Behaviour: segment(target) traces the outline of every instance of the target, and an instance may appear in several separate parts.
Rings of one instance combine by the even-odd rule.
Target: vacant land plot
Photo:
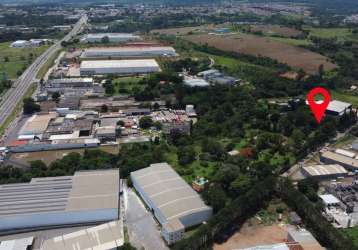
[[[174,35],[187,35],[193,33],[206,33],[211,32],[215,29],[220,28],[227,28],[227,25],[225,24],[218,25],[210,24],[211,25],[206,25],[190,27],[171,28],[165,29],[156,29],[151,31],[152,34]]]
[[[61,159],[65,156],[71,153],[78,153],[83,154],[85,150],[86,149],[70,149],[68,150],[61,150],[45,151],[37,152],[19,153],[15,153],[10,156],[10,162],[15,164],[17,163],[21,165],[29,165],[29,163],[36,160],[40,160],[44,162],[46,165],[50,164],[54,161],[60,159]],[[109,145],[107,146],[101,146],[99,149],[105,152],[113,154],[117,154],[119,151],[119,146],[117,145]]]
[[[260,245],[269,245],[273,244],[282,243],[286,241],[287,237],[287,230],[286,226],[280,226],[276,224],[275,225],[267,226],[245,223],[242,228],[224,243],[222,244],[215,244],[213,250],[227,250],[240,249],[252,247]]]
[[[305,27],[305,30],[309,31],[310,36],[312,36],[324,38],[352,38],[355,36],[352,33],[351,29],[347,28],[321,28]]]
[[[306,49],[275,41],[273,41],[268,38],[245,34],[236,35],[220,36],[205,34],[199,35],[189,35],[184,38],[195,43],[215,47],[221,50],[230,51],[259,56],[269,57],[283,63],[285,63],[294,68],[301,68],[311,74],[316,74],[321,64],[323,65],[325,70],[330,70],[336,68],[336,65],[330,62],[328,58],[317,53],[315,53]]]
[[[10,48],[10,43],[6,42],[7,43],[0,43],[0,74],[2,75],[4,71],[9,79],[16,79],[19,73],[33,62],[39,55],[45,51],[49,46],[45,45],[38,48]]]
[[[254,32],[262,32],[263,34],[272,35],[277,35],[285,37],[296,37],[302,34],[302,31],[296,29],[278,25],[252,25],[251,27],[251,31]]]
[[[140,85],[139,82],[144,78],[140,76],[137,77],[123,77],[117,78],[113,80],[113,84],[115,88],[115,92],[118,94],[129,94],[133,92],[133,90],[139,89],[140,90],[144,89],[145,86],[144,85]]]

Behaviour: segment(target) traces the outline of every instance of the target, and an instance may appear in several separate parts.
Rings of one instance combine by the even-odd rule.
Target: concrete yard
[[[126,206],[125,213],[125,223],[127,227],[130,243],[138,249],[144,248],[150,250],[169,250],[161,236],[159,226],[153,218],[152,214],[148,211],[146,209],[142,202],[133,190],[128,188],[124,185],[124,196]]]

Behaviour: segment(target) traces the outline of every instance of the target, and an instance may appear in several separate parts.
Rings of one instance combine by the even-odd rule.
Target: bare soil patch
[[[239,232],[236,233],[223,244],[215,244],[213,248],[215,250],[230,250],[246,248],[261,245],[268,245],[286,242],[287,238],[287,230],[286,226],[281,226],[276,224],[268,226],[247,222],[242,227]]]
[[[206,44],[209,46],[217,48],[224,51],[231,51],[246,54],[269,57],[283,63],[285,63],[296,69],[301,68],[306,72],[310,74],[316,74],[321,64],[323,65],[325,70],[330,70],[336,68],[337,66],[331,62],[330,62],[328,58],[324,56],[306,49],[291,45],[271,40],[268,38],[247,34],[233,35],[220,35],[198,34],[196,35],[191,35],[185,36],[185,39],[195,43],[203,45]]]

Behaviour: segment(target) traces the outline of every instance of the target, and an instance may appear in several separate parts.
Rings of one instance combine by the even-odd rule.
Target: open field
[[[263,56],[278,60],[280,62],[285,63],[296,69],[301,68],[308,73],[313,74],[317,73],[320,65],[322,64],[326,70],[330,70],[336,68],[335,64],[331,63],[327,57],[300,47],[294,46],[280,42],[273,41],[268,38],[246,34],[234,35],[220,36],[205,34],[198,35],[189,35],[184,38],[198,44],[211,46],[226,51],[230,51],[257,56]]]
[[[113,84],[115,89],[115,93],[118,94],[128,94],[132,93],[133,89],[137,88],[142,89],[144,88],[144,85],[140,85],[139,82],[144,78],[140,76],[135,76],[133,77],[123,77],[117,78],[113,80]]]
[[[62,159],[62,158],[70,153],[76,152],[77,153],[83,154],[85,150],[86,149],[71,149],[67,150],[59,150],[47,151],[35,152],[21,153],[17,153],[11,154],[10,159],[10,161],[16,162],[23,165],[28,165],[31,161],[40,160],[44,162],[44,163],[48,165],[52,163],[54,161],[58,159]],[[108,146],[101,146],[97,149],[99,149],[108,153],[115,154],[119,153],[119,146],[117,145],[110,145]]]
[[[271,36],[272,35],[277,35],[285,37],[296,37],[302,34],[302,31],[293,28],[277,25],[252,25],[251,27],[251,31],[254,32],[262,32],[263,34]]]
[[[215,244],[213,248],[215,250],[226,250],[239,249],[257,246],[260,245],[267,245],[281,243],[285,242],[287,238],[287,230],[285,226],[281,226],[276,224],[270,226],[258,225],[254,223],[252,224],[248,222],[243,225],[240,231],[236,233],[230,238],[222,244]]]
[[[336,90],[331,90],[330,92],[332,96],[332,98],[337,100],[350,103],[356,107],[358,107],[358,94],[348,93],[342,91]]]
[[[312,36],[324,38],[354,38],[354,37],[358,38],[358,36],[355,36],[349,28],[321,28],[305,27],[305,30],[309,31],[311,37]]]
[[[304,39],[285,38],[282,37],[270,37],[269,39],[272,41],[274,41],[288,44],[294,46],[308,46],[312,44],[312,42],[310,40]]]
[[[0,43],[0,64],[1,62],[0,71],[0,75],[2,75],[4,71],[7,75],[8,79],[17,79],[17,72],[21,71],[28,66],[40,55],[46,50],[48,49],[49,45],[44,45],[38,48],[10,48],[10,42]],[[31,56],[32,53],[32,58]]]

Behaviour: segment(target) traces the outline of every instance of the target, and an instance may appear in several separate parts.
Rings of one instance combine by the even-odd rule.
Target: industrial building
[[[25,238],[11,240],[1,241],[0,244],[0,250],[31,250],[33,246],[34,241],[34,237],[29,237]]]
[[[78,231],[58,236],[50,239],[46,239],[41,246],[41,250],[88,250],[92,249],[105,250],[113,250],[117,249],[123,245],[124,243],[123,226],[121,221],[112,221],[98,226],[92,227]]]
[[[61,78],[59,79],[52,79],[48,81],[47,86],[49,88],[75,88],[92,87],[93,85],[93,78]]]
[[[32,139],[35,137],[42,137],[42,136],[51,120],[57,117],[57,113],[49,113],[47,114],[38,114],[34,115],[27,120],[20,130],[18,137],[19,140],[26,139]]]
[[[82,61],[80,68],[80,75],[96,75],[115,74],[128,75],[139,74],[143,74],[155,72],[159,72],[160,68],[156,60],[152,59],[142,59],[138,60],[108,60],[98,61],[100,60],[94,61]]]
[[[173,170],[171,166],[166,163],[151,164],[150,167],[136,171],[131,173],[131,178],[134,186],[146,204],[152,211],[162,227],[162,234],[167,243],[170,245],[182,239],[185,229],[202,223],[210,218],[212,214],[212,208],[205,205],[200,196]]]
[[[354,171],[358,169],[358,159],[354,158],[335,152],[330,151],[326,151],[320,154],[320,160],[325,163],[328,164],[338,164],[349,170]]]
[[[206,87],[210,86],[210,83],[203,79],[199,78],[185,78],[183,82],[184,82],[184,84],[190,87]]]
[[[32,230],[35,228],[50,228],[55,226],[77,224],[84,224],[117,220],[119,217],[119,173],[118,169],[110,169],[112,170],[89,171],[80,171],[71,176],[39,178],[33,178],[30,183],[9,184],[0,186],[0,231]]]
[[[319,179],[334,178],[347,176],[348,172],[345,168],[340,165],[336,164],[333,164],[329,165],[316,165],[304,167],[302,169],[303,174],[307,177],[309,177]]]
[[[119,43],[131,41],[141,40],[140,36],[128,33],[96,33],[92,34],[88,34],[84,36],[81,40],[82,42],[93,43],[100,43],[104,40],[108,38],[108,42],[113,43]]]
[[[327,114],[335,116],[341,116],[349,111],[353,110],[352,109],[352,104],[335,100],[334,100],[330,102],[327,108],[326,113]]]
[[[155,57],[172,57],[177,55],[174,48],[170,47],[158,46],[137,46],[131,47],[118,47],[96,48],[91,48],[84,50],[81,56],[83,58],[127,58],[136,57],[140,58]]]

